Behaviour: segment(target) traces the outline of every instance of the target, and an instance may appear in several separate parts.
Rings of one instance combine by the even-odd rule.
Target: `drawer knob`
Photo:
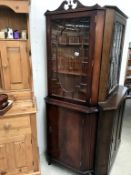
[[[6,130],[9,130],[11,127],[12,126],[8,123],[7,122],[4,126],[5,131]]]

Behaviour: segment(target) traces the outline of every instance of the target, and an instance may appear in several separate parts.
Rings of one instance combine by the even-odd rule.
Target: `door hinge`
[[[34,165],[34,160],[32,163],[33,167]]]

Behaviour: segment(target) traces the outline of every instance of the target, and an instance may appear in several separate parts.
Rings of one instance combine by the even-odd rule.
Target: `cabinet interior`
[[[90,18],[88,17],[80,17],[82,18],[73,19],[73,18],[66,20],[68,19],[62,20],[58,19],[52,21],[51,32],[51,48],[52,52],[51,57],[49,60],[52,66],[52,87],[54,87],[52,93],[54,95],[60,96],[65,98],[86,101],[87,88],[88,84],[88,80],[87,76],[86,76],[88,72],[89,52],[90,48],[89,44],[90,36]]]
[[[0,15],[1,19],[0,26],[0,30],[5,28],[8,27],[13,29],[14,30],[19,30],[17,31],[26,30],[27,28],[27,15],[22,13],[15,13],[14,11],[7,7],[2,7],[4,6],[0,7]]]

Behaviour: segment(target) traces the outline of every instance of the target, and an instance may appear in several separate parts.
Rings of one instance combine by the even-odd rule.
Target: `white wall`
[[[45,106],[44,97],[46,96],[47,92],[47,83],[46,62],[46,38],[45,19],[44,14],[48,8],[48,10],[54,10],[60,5],[63,0],[31,0],[31,4],[30,23],[31,40],[32,54],[33,73],[34,87],[34,92],[36,97],[37,103],[37,111],[38,109],[37,118],[38,142],[41,156],[45,150],[46,143],[45,138]],[[122,67],[121,73],[120,84],[122,84],[124,80],[125,71],[127,55],[128,44],[131,39],[131,31],[130,33],[131,25],[131,19],[130,0],[123,1],[119,0],[81,0],[81,2],[85,5],[93,5],[97,3],[102,6],[107,5],[115,5],[119,7],[129,18],[127,23],[127,27],[125,39],[125,44],[123,56]]]

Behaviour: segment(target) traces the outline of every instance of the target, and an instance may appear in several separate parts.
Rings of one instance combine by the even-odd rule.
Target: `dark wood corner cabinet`
[[[79,1],[74,0],[72,1],[64,1],[58,9],[54,11],[46,11],[47,41],[47,52],[48,74],[48,96],[46,97],[47,117],[47,152],[49,164],[50,163],[56,162],[69,168],[80,174],[84,174],[107,175],[109,172],[118,148],[120,142],[123,116],[124,102],[125,96],[127,89],[123,86],[119,86],[119,80],[123,43],[127,16],[118,8],[114,6],[109,6],[101,7],[98,5],[84,7]]]

